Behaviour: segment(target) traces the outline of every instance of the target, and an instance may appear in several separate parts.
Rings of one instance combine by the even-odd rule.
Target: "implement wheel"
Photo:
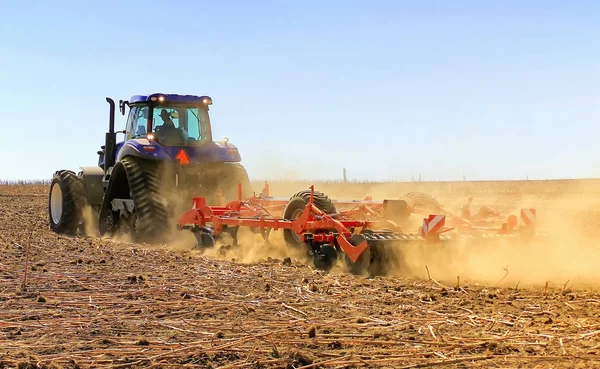
[[[332,269],[336,265],[338,255],[336,250],[334,246],[330,244],[325,244],[320,246],[320,247],[314,254],[314,264],[316,268],[321,270],[328,271]]]
[[[400,199],[406,201],[409,206],[423,210],[429,210],[429,211],[446,213],[447,212],[439,201],[429,193],[421,192],[417,191],[413,191],[404,194]]]
[[[287,220],[295,220],[301,215],[310,199],[311,190],[305,190],[297,193],[292,196],[285,209],[284,208],[283,218]],[[328,196],[318,191],[314,191],[313,199],[316,207],[328,214],[336,213],[336,208]],[[300,240],[300,236],[294,230],[288,229],[284,229],[283,232],[285,242],[290,246],[296,248],[300,248],[306,245],[305,243]]]
[[[50,229],[55,232],[61,234],[75,235],[78,232],[79,226],[82,221],[82,210],[85,205],[85,196],[83,184],[81,180],[74,172],[67,170],[59,170],[54,175],[50,187],[50,191],[48,203],[48,217]]]

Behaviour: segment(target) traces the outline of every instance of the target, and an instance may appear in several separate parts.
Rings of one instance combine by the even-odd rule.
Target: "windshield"
[[[210,125],[207,110],[202,108],[163,105],[154,107],[152,115],[152,123],[151,132],[155,132],[156,138],[159,143],[169,146],[182,146],[195,145],[201,141],[210,140]],[[134,136],[141,136],[145,134],[148,121],[148,114],[149,108],[145,106],[140,108],[135,114],[136,125]]]
[[[198,141],[206,140],[206,124],[204,118],[199,108],[195,107],[177,107],[162,106],[153,108],[152,130],[156,135],[158,142],[167,145],[193,145]]]

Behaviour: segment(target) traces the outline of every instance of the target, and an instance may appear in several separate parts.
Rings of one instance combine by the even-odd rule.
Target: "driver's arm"
[[[189,135],[187,131],[185,129],[181,128],[180,129],[181,131],[185,141],[187,141],[189,137]]]

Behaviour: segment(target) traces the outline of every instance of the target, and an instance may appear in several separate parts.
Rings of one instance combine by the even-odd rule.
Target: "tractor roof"
[[[203,103],[208,105],[212,104],[212,99],[208,96],[184,95],[174,94],[155,93],[148,95],[136,95],[132,96],[129,102],[132,103],[152,102],[156,101],[159,97],[163,97],[165,102],[172,102],[185,103],[196,104]]]

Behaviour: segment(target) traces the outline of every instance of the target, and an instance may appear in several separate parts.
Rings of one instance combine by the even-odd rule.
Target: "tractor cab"
[[[136,95],[132,97],[130,102],[121,103],[121,111],[124,115],[124,105],[128,105],[130,108],[126,123],[125,140],[138,139],[147,139],[163,146],[197,146],[200,142],[212,141],[211,125],[207,107],[212,104],[212,99],[207,96],[194,96],[180,95],[154,94],[147,96]]]
[[[213,100],[208,96],[201,96],[157,93],[148,95],[136,95],[131,97],[130,101],[119,101],[118,109],[122,115],[127,116],[124,130],[116,132],[114,118],[116,107],[112,99],[106,99],[111,105],[109,128],[104,144],[99,152],[98,166],[108,172],[113,165],[126,155],[132,155],[141,156],[157,160],[176,160],[182,156],[186,157],[185,161],[191,161],[196,163],[207,162],[240,162],[241,158],[237,149],[227,138],[222,141],[213,141],[210,117],[208,112]],[[117,142],[116,133],[124,134],[125,138]],[[127,106],[129,110],[126,115]]]

